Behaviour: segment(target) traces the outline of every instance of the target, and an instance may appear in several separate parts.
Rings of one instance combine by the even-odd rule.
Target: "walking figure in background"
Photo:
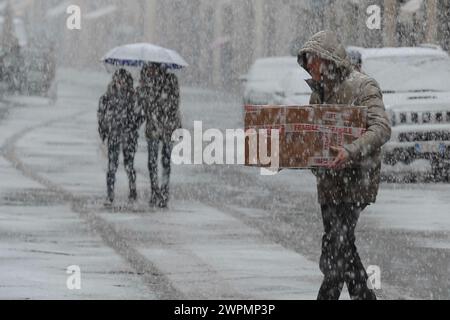
[[[169,188],[171,168],[171,155],[173,147],[172,135],[175,130],[181,128],[181,119],[179,106],[180,102],[180,97],[179,84],[176,75],[167,72],[166,68],[159,64],[146,64],[141,71],[141,86],[137,89],[138,105],[144,112],[146,120],[146,134],[148,145],[148,164],[151,186],[150,206],[157,206],[161,208],[167,208],[169,199]],[[159,150],[161,146],[162,170],[162,180],[160,186],[158,180],[158,168]]]
[[[132,75],[124,69],[120,69],[114,73],[112,81],[108,86],[107,92],[100,98],[98,113],[98,117],[99,133],[102,141],[107,143],[108,151],[107,194],[107,199],[105,205],[111,205],[114,201],[114,190],[117,170],[119,163],[119,156],[121,149],[123,153],[124,163],[129,182],[129,200],[134,202],[137,198],[136,179],[136,173],[134,167],[134,159],[137,148],[139,129],[143,122],[143,115],[139,108],[136,107],[135,100],[135,94]]]
[[[24,57],[21,50],[22,50],[17,39],[18,38],[13,37],[9,46],[0,49],[1,70],[0,81],[5,81],[7,88],[8,94],[19,94],[24,91],[26,78],[24,68],[25,64]]]

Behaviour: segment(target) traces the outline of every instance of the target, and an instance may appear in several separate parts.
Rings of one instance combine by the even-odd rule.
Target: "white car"
[[[280,82],[281,91],[275,96],[275,103],[282,105],[308,105],[309,103],[312,91],[308,84],[307,85],[306,80],[312,77],[302,68],[297,64],[297,67],[289,72]]]
[[[414,168],[418,167],[415,163],[428,163],[434,179],[448,181],[450,164],[450,56],[440,48],[428,46],[426,47],[366,49],[358,48],[350,48],[360,52],[362,57],[362,71],[374,78],[378,81],[383,91],[386,108],[390,116],[392,125],[392,139],[383,148],[384,164],[389,166],[404,165]]]
[[[257,59],[250,69],[247,75],[240,78],[245,82],[244,95],[244,104],[262,105],[275,104],[287,97],[286,94],[281,83],[292,70],[300,69],[295,57],[271,57],[271,58]]]

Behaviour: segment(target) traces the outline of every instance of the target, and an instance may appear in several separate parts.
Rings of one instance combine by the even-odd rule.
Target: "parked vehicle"
[[[55,79],[56,61],[54,49],[49,42],[39,39],[36,41],[29,41],[25,26],[22,20],[18,18],[13,18],[12,43],[8,46],[4,47],[0,47],[0,94],[13,94],[17,93],[46,96],[56,99],[56,83]],[[0,15],[0,35],[2,35],[4,30],[5,18]]]
[[[373,77],[379,82],[384,94],[384,99],[392,124],[392,140],[383,148],[384,164],[392,166],[399,164],[408,165],[414,168],[413,162],[420,160],[429,161],[433,177],[437,180],[449,180],[450,156],[450,57],[446,52],[437,47],[426,46],[410,48],[388,48],[374,49],[350,48],[361,53],[362,59],[362,71]]]
[[[285,105],[308,105],[312,91],[308,84],[304,81],[312,77],[305,71],[305,70],[297,66],[296,68],[288,72],[288,73],[280,82],[280,86],[281,90],[276,94],[274,99],[276,104]]]
[[[257,59],[250,69],[247,75],[240,78],[245,82],[244,95],[244,104],[264,105],[276,103],[286,97],[286,93],[283,91],[283,87],[281,83],[288,75],[293,70],[298,70],[299,68],[296,58],[292,57],[271,57],[271,58]]]

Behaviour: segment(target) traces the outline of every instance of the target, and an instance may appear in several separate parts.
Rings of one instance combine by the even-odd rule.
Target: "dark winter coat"
[[[134,89],[131,87],[121,91],[117,90],[113,84],[109,84],[107,92],[100,98],[97,116],[98,114],[98,127],[100,136],[103,141],[108,140],[112,140],[123,141],[124,138],[136,141],[138,137],[138,131],[143,122],[143,113],[137,108],[135,103],[136,99]]]
[[[137,90],[137,104],[142,109],[146,119],[146,135],[148,139],[153,139],[165,141],[171,141],[172,134],[177,129],[181,128],[181,119],[179,106],[180,104],[180,94],[178,80],[174,74],[168,73],[163,73],[156,77],[141,80],[141,85]]]
[[[322,85],[316,84],[312,86],[313,91],[309,104],[341,104],[368,107],[367,132],[355,142],[343,147],[348,151],[351,161],[347,168],[340,170],[318,169],[313,171],[317,178],[319,203],[324,204],[357,203],[364,204],[375,203],[378,192],[380,180],[381,156],[381,147],[390,139],[391,133],[390,123],[386,113],[380,88],[376,81],[368,76],[357,71],[352,68],[344,47],[339,43],[335,34],[327,31],[322,31],[312,37],[299,52],[299,64],[305,68],[306,53],[313,53],[325,60],[333,62],[335,69],[335,78],[333,82]]]
[[[180,108],[180,89],[178,79],[176,75],[169,72],[166,77],[165,85],[163,89],[162,103],[166,106],[164,115],[161,121],[163,124],[163,128],[165,128],[165,135],[171,137],[174,131],[181,128],[182,124]]]

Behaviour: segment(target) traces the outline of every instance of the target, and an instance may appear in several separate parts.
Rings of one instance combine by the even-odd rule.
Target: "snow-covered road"
[[[56,105],[50,106],[42,99],[13,99],[0,106],[0,112],[9,109],[0,119],[0,235],[2,239],[0,247],[0,298],[47,298],[80,299],[103,298],[140,299],[171,298],[206,299],[314,299],[322,277],[317,265],[322,227],[315,191],[315,179],[308,171],[285,171],[274,177],[261,177],[256,169],[233,166],[174,166],[172,179],[173,201],[168,211],[151,211],[147,205],[149,183],[147,177],[145,140],[141,139],[137,157],[139,200],[135,206],[126,205],[127,190],[125,173],[120,169],[118,179],[118,209],[110,211],[103,209],[106,161],[96,132],[96,114],[97,100],[109,79],[104,75],[65,70],[60,73],[59,98]],[[449,298],[450,246],[450,186],[442,184],[425,185],[383,185],[378,203],[368,208],[362,215],[357,235],[362,258],[365,265],[380,265],[383,296],[389,298]],[[238,101],[227,95],[203,90],[185,89],[182,93],[184,125],[192,128],[194,120],[202,120],[205,128],[235,128],[240,126],[242,113]],[[82,290],[68,290],[66,286],[66,268],[71,265],[81,266]]]

